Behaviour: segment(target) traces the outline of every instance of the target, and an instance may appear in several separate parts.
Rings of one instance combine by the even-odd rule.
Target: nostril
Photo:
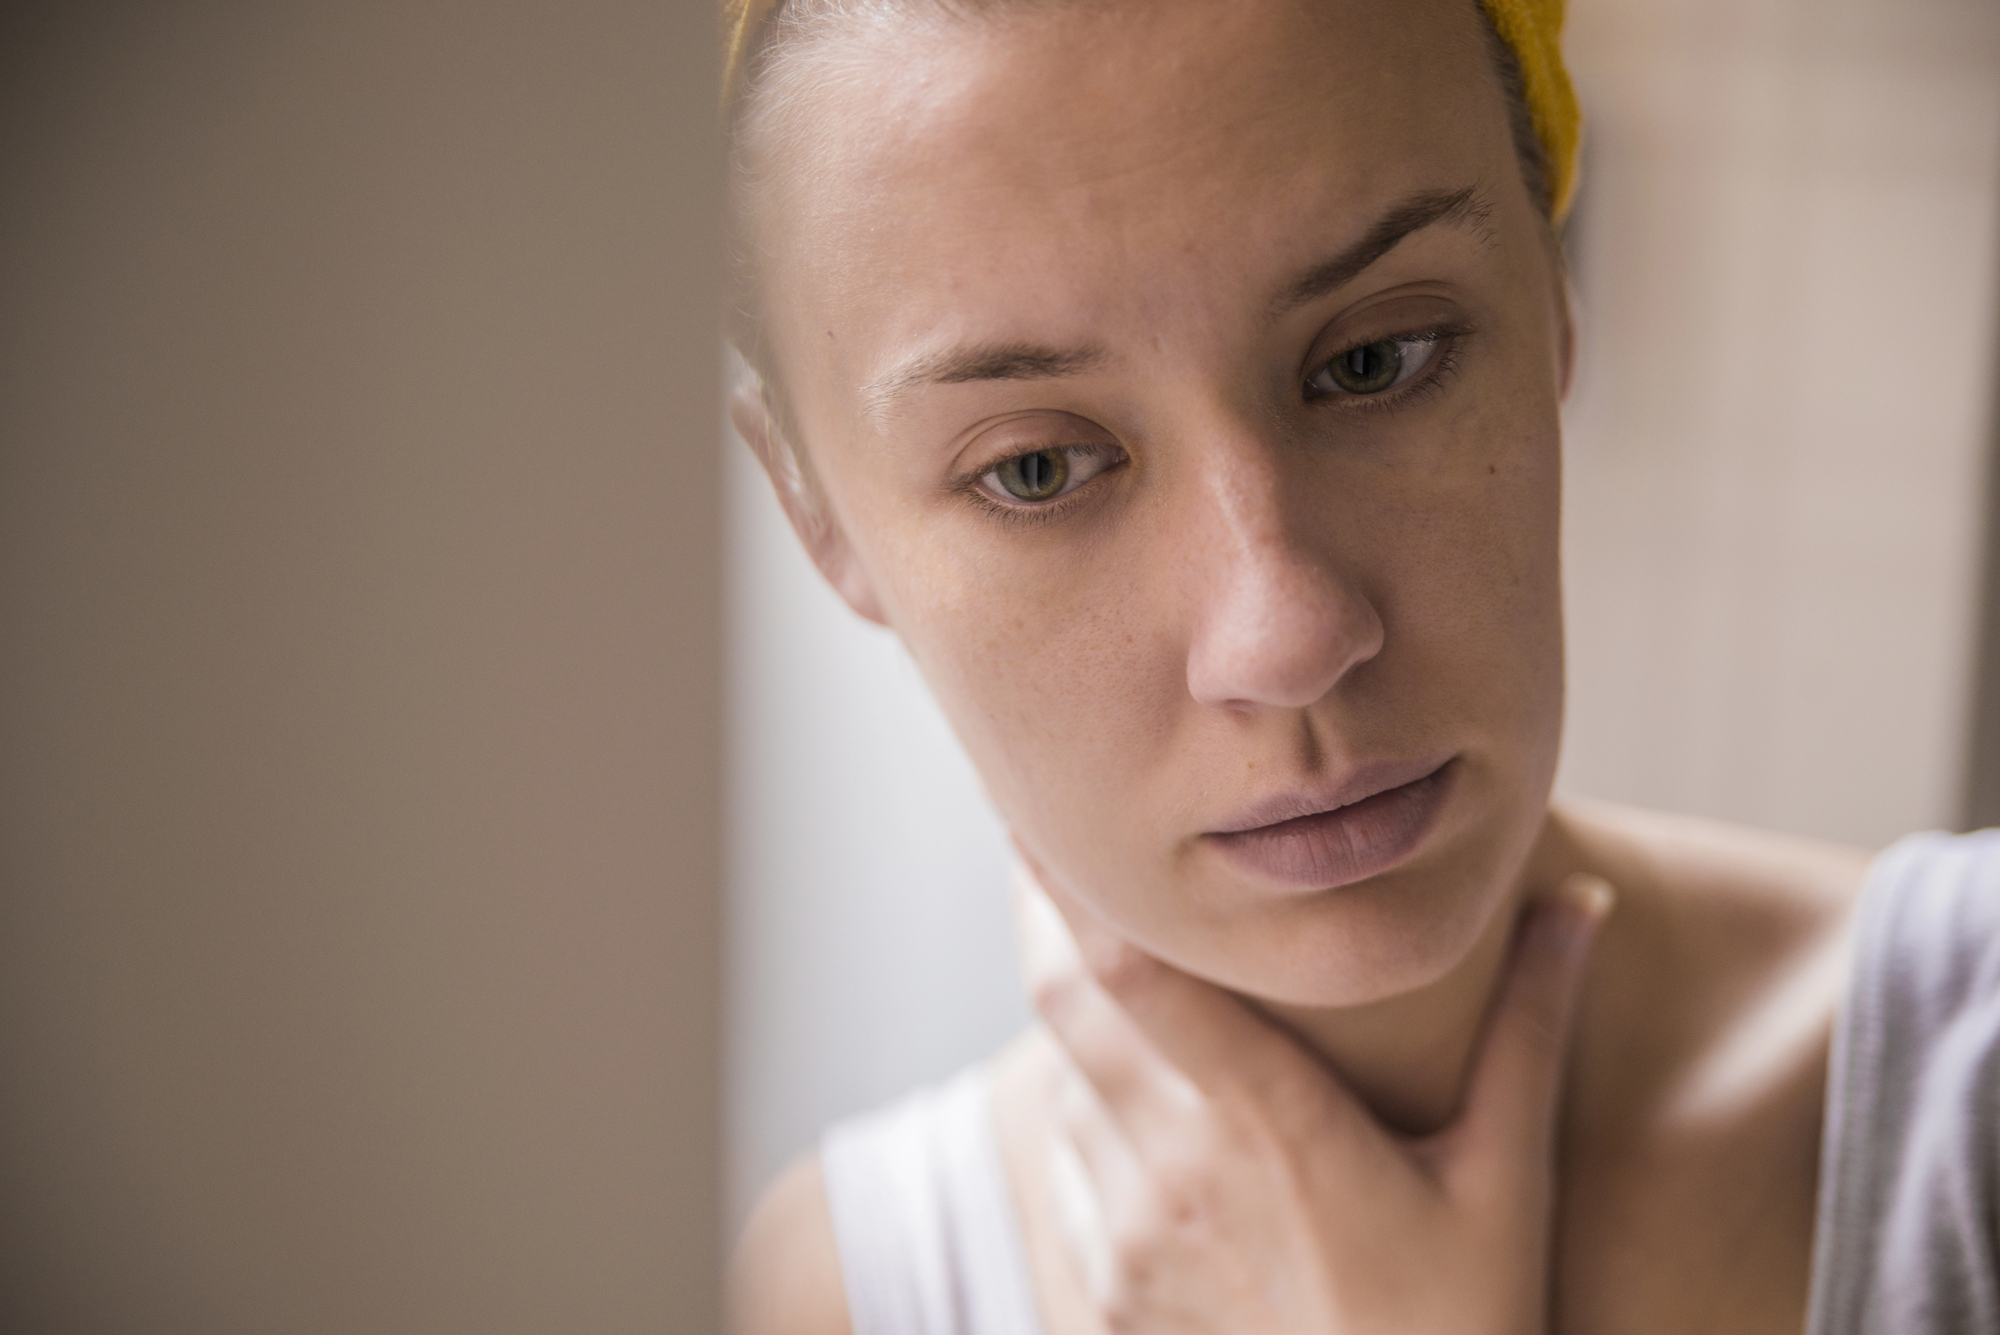
[[[1203,607],[1189,649],[1187,670],[1189,693],[1200,703],[1239,708],[1257,707],[1303,708],[1328,695],[1355,667],[1379,654],[1384,636],[1383,621],[1371,601],[1349,582],[1324,569],[1291,565],[1285,572],[1264,571],[1265,578],[1233,580]]]

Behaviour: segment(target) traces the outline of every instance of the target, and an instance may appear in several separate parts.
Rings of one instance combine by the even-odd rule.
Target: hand
[[[1063,1098],[1055,1196],[1107,1330],[1240,1335],[1537,1335],[1545,1329],[1554,1125],[1575,997],[1591,939],[1612,900],[1608,883],[1581,875],[1525,910],[1474,1066],[1463,1112],[1442,1132],[1415,1139],[1389,1130],[1299,1041],[1232,995],[1148,956],[1072,910],[1068,925],[1041,889],[1024,876],[1016,897],[1034,1006],[1071,1060],[1076,1074]]]

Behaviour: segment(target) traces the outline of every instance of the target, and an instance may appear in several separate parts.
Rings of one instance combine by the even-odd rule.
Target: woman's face
[[[1347,0],[1151,0],[1147,3],[1025,7],[1016,15],[926,32],[850,33],[793,116],[760,222],[771,343],[815,480],[821,522],[797,513],[821,567],[856,607],[896,629],[925,673],[1023,848],[1064,892],[1149,953],[1237,990],[1291,1005],[1354,1005],[1424,986],[1465,958],[1508,900],[1542,818],[1557,751],[1563,683],[1558,570],[1559,401],[1568,329],[1544,226],[1522,183],[1472,0],[1383,5]]]

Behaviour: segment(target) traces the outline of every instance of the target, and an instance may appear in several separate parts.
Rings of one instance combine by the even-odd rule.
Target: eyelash
[[[1039,505],[1011,504],[997,500],[980,487],[981,480],[1010,461],[1052,449],[1083,448],[1075,445],[1065,446],[1044,446],[1039,449],[1018,451],[1015,455],[1004,456],[988,464],[954,488],[983,509],[1004,521],[1026,528],[1036,528],[1060,519],[1082,504],[1090,502],[1098,478],[1115,471],[1130,460],[1121,448],[1117,450],[1120,458],[1106,467],[1099,474],[1057,499]]]
[[[1349,345],[1333,355],[1338,356],[1375,341],[1428,341],[1438,345],[1418,377],[1402,387],[1380,394],[1323,394],[1306,398],[1309,405],[1345,399],[1338,411],[1391,411],[1419,399],[1434,397],[1460,368],[1461,341],[1468,331],[1461,327],[1440,327],[1403,333]],[[999,520],[1025,528],[1037,528],[1057,521],[1092,499],[1096,477],[1065,495],[1041,505],[1010,504],[996,500],[979,485],[984,477],[1012,460],[1042,451],[1027,450],[992,461],[953,489]],[[1102,471],[1107,474],[1124,465],[1123,458]],[[1315,365],[1315,373],[1324,362]]]
[[[1415,400],[1434,397],[1460,368],[1462,340],[1470,331],[1462,327],[1442,326],[1394,334],[1350,344],[1313,366],[1308,378],[1340,356],[1377,342],[1431,342],[1437,345],[1426,365],[1415,379],[1396,389],[1377,394],[1306,394],[1305,401],[1309,404],[1339,403],[1338,411],[1393,411]]]

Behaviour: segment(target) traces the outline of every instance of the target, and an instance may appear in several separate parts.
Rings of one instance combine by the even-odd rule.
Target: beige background
[[[1590,123],[1585,193],[1571,245],[1587,341],[1567,424],[1566,533],[1571,695],[1564,787],[1875,847],[1911,830],[1958,824],[1964,811],[1981,572],[2000,231],[2000,7],[1987,0],[1575,0],[1567,45]]]
[[[712,11],[707,5],[370,0],[113,4],[8,5],[0,43],[0,1050],[0,1328],[12,1332],[703,1332],[715,1329],[716,458]]]

